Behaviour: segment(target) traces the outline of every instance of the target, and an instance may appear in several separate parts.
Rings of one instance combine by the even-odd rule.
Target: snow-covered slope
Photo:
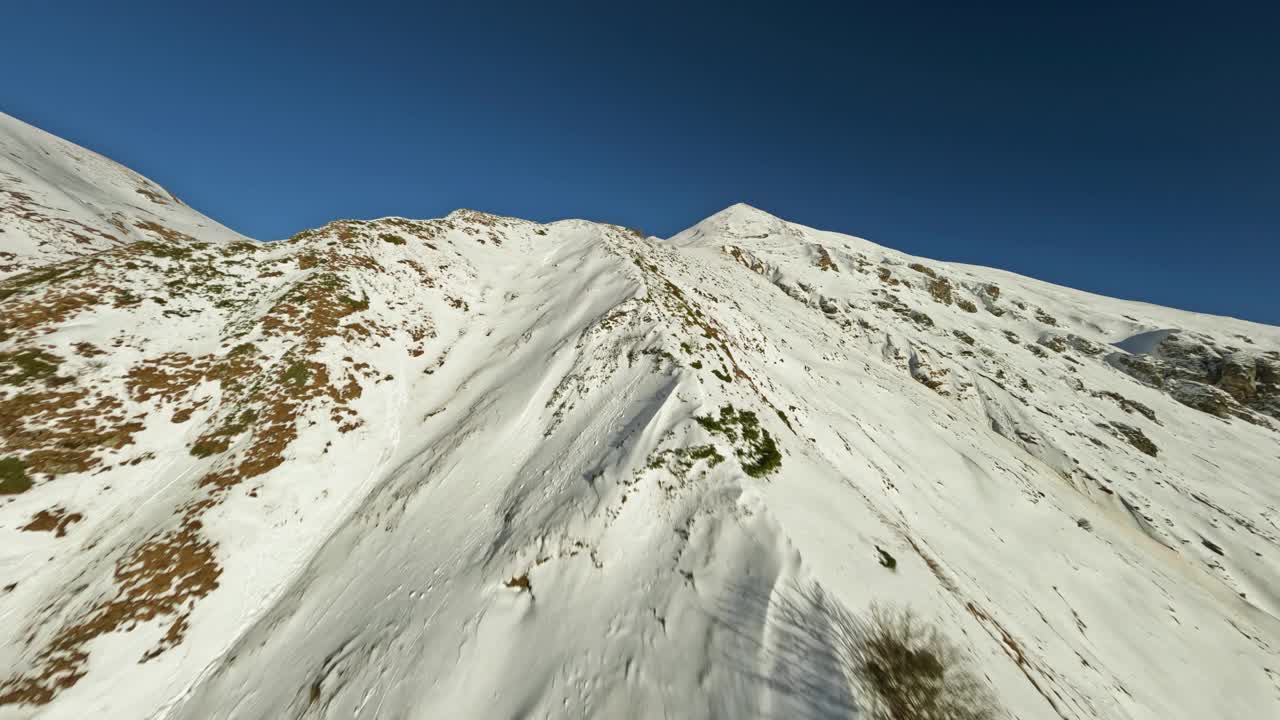
[[[806,228],[739,204],[666,241],[583,220],[540,224],[463,210],[437,220],[340,221],[271,245],[183,233],[109,248],[0,280],[0,579],[0,718],[567,717],[850,717],[865,703],[834,648],[841,619],[874,603],[911,608],[946,631],[1013,718],[1256,718],[1280,714],[1279,328],[1093,296],[995,270],[916,259],[853,237]],[[56,187],[60,166],[28,170]]]
[[[87,255],[140,240],[164,240],[182,236],[222,242],[246,239],[188,207],[172,194],[142,176],[106,158],[0,113],[0,278],[54,262]]]

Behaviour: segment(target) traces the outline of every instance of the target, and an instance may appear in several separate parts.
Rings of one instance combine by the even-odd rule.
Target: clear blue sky
[[[319,3],[48,2],[9,0],[3,10],[1,109],[105,154],[149,176],[213,217],[251,236],[273,240],[338,217],[437,216],[461,206],[542,220],[582,217],[631,225],[665,237],[738,200],[798,222],[859,235],[916,254],[1001,267],[1100,293],[1280,324],[1280,12],[1276,3],[940,2],[712,4],[678,3],[344,3],[336,10]]]

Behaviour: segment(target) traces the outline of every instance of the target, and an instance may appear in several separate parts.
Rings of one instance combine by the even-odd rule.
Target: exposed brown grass
[[[161,205],[166,205],[170,204],[167,198],[162,194],[147,187],[141,186],[135,189],[136,193],[145,197],[152,202]]]
[[[83,514],[76,512],[67,512],[64,508],[55,507],[51,509],[39,511],[27,525],[23,526],[20,530],[30,532],[54,532],[57,537],[64,537],[69,526],[83,519]]]
[[[0,451],[23,454],[25,462],[30,470],[37,473],[56,474],[86,471],[101,463],[101,451],[118,449],[132,442],[134,434],[143,429],[143,424],[137,419],[126,416],[122,404],[117,398],[82,388],[72,388],[65,390],[44,389],[16,394],[0,400]]]
[[[141,622],[160,621],[165,637],[139,659],[144,663],[182,642],[196,601],[216,589],[222,572],[214,543],[203,530],[207,514],[244,480],[260,477],[283,464],[300,431],[301,418],[312,408],[321,407],[341,432],[350,432],[364,422],[350,404],[362,394],[362,383],[391,377],[348,356],[334,367],[313,358],[331,341],[377,343],[401,330],[379,325],[365,294],[353,288],[347,270],[387,272],[373,257],[360,251],[362,243],[378,243],[363,223],[348,221],[291,240],[313,269],[285,290],[262,317],[230,333],[242,337],[257,332],[285,348],[281,357],[266,358],[253,343],[242,342],[223,352],[196,356],[171,351],[136,364],[124,374],[125,392],[131,400],[172,413],[173,422],[188,422],[199,408],[209,410],[207,424],[191,450],[209,460],[209,470],[195,482],[199,494],[145,541],[122,552],[113,569],[114,589],[56,628],[35,655],[35,665],[0,681],[0,705],[15,703],[45,704],[88,672],[89,642],[105,634],[129,630]],[[82,388],[77,381],[57,381],[60,358],[34,352],[12,358],[4,373],[22,384],[0,385],[0,470],[22,478],[22,491],[31,486],[27,474],[84,471],[101,463],[107,450],[125,445],[142,426],[142,416],[127,417],[120,399],[110,394],[109,385]],[[15,316],[19,330],[34,338],[118,290],[96,270],[122,264],[153,271],[177,295],[186,276],[199,277],[201,294],[220,300],[225,276],[217,262],[254,262],[242,252],[204,252],[208,246],[157,224],[137,225],[158,238],[100,254],[94,268],[72,264],[1,285],[6,321]],[[36,515],[28,524],[29,531],[64,532],[80,515],[55,508]],[[425,315],[407,333],[421,351],[421,343],[435,335],[434,322]],[[432,227],[407,221],[391,225],[422,238]],[[204,383],[216,383],[218,391],[198,400],[194,391]],[[88,358],[103,351],[85,343],[76,346],[77,355]],[[422,265],[409,265],[429,287],[435,283]],[[124,464],[136,464],[150,456],[142,453]],[[294,262],[277,256],[267,262]],[[26,641],[37,642],[34,629]]]
[[[89,655],[84,646],[93,639],[107,633],[166,615],[173,618],[165,635],[158,646],[144,654],[140,661],[145,662],[180,642],[186,629],[191,608],[190,601],[203,596],[217,587],[220,570],[214,555],[214,545],[200,534],[200,516],[213,501],[208,500],[188,506],[178,527],[156,534],[128,553],[116,565],[114,575],[118,594],[110,600],[97,604],[79,621],[62,628],[38,656],[36,666],[26,673],[15,674],[0,684],[0,705],[23,703],[37,705],[47,704],[61,690],[72,686],[85,675]]]

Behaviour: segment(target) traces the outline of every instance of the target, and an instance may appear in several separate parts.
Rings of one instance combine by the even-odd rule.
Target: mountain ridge
[[[618,716],[847,716],[866,705],[823,630],[873,602],[912,607],[941,625],[1016,717],[1255,716],[1280,703],[1279,496],[1268,479],[1280,475],[1280,328],[1114,300],[991,270],[918,258],[861,239],[793,224],[738,203],[665,241],[584,219],[539,223],[462,209],[436,220],[339,220],[271,244],[227,234],[177,206],[124,204],[136,181],[93,191],[97,170],[81,180],[82,212],[41,198],[47,223],[3,210],[5,251],[35,258],[0,282],[0,459],[11,482],[0,497],[0,575],[16,580],[1,590],[0,668],[0,717],[263,717],[463,715]],[[127,215],[128,234],[83,255],[75,237],[106,209]],[[21,183],[55,187],[66,158],[49,171],[33,160]]]

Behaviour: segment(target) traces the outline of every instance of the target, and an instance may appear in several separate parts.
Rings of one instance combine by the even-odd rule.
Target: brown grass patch
[[[55,507],[51,509],[39,511],[27,525],[23,526],[20,530],[30,532],[54,532],[57,537],[64,537],[69,526],[83,519],[83,514],[76,512],[70,513],[60,507]]]
[[[114,576],[117,586],[117,596],[95,606],[83,619],[60,630],[37,658],[36,666],[30,673],[13,675],[0,684],[0,705],[22,703],[42,705],[51,701],[58,691],[72,686],[85,675],[89,654],[83,647],[94,638],[123,628],[128,629],[163,615],[174,616],[164,637],[159,644],[139,659],[144,663],[181,642],[187,626],[192,601],[207,594],[217,587],[220,570],[214,555],[214,545],[200,534],[200,516],[214,501],[206,500],[188,506],[178,527],[152,536],[116,562]]]
[[[154,203],[161,205],[168,205],[170,204],[164,195],[149,188],[141,186],[135,189],[136,193],[145,197]]]
[[[101,463],[101,451],[121,448],[133,441],[133,435],[143,429],[143,422],[125,415],[122,403],[116,398],[81,388],[63,390],[42,390],[15,394],[0,401],[0,451],[22,454],[30,471],[52,475],[74,472],[85,472]]]
[[[144,663],[182,642],[196,602],[218,587],[221,570],[215,546],[204,530],[206,516],[239,482],[264,475],[283,464],[307,411],[319,405],[341,432],[350,432],[364,422],[350,404],[362,394],[362,382],[385,374],[348,356],[335,368],[311,358],[330,341],[378,343],[403,329],[380,326],[365,294],[354,290],[345,270],[406,273],[358,252],[359,242],[378,243],[362,223],[347,222],[293,239],[315,264],[313,270],[286,288],[258,323],[236,328],[236,336],[250,335],[256,325],[263,335],[286,344],[283,356],[272,362],[248,342],[222,353],[197,356],[172,351],[134,365],[124,376],[125,393],[134,401],[173,411],[173,422],[185,422],[213,400],[192,398],[201,383],[219,383],[218,403],[191,450],[210,459],[210,470],[195,483],[204,493],[140,544],[125,550],[113,568],[114,591],[60,625],[35,653],[36,663],[0,681],[0,705],[15,703],[44,704],[88,673],[88,643],[104,634],[129,631],[141,622],[163,622],[164,638],[138,660]],[[32,354],[34,376],[0,396],[0,469],[50,473],[83,470],[101,463],[103,450],[123,446],[142,428],[141,418],[126,417],[121,400],[96,389],[53,383],[59,362]],[[161,274],[177,295],[186,276],[194,277],[207,289],[206,276],[219,275],[217,253],[199,253],[207,246],[157,224],[138,224],[165,242],[145,241],[100,256],[97,267],[74,266],[0,285],[6,322],[17,307],[20,326],[36,333],[113,294],[115,289],[91,274],[114,258]],[[31,531],[65,531],[78,514],[51,508],[28,522]],[[416,344],[435,334],[430,317],[405,331]],[[403,221],[404,233],[426,234],[432,227]],[[406,263],[428,287],[435,284],[424,267]],[[103,353],[89,343],[75,348],[83,358]],[[334,234],[349,245],[331,244]],[[139,454],[129,465],[148,458]]]
[[[158,237],[163,240],[171,242],[194,241],[193,237],[181,232],[167,227],[153,221],[141,221],[134,224],[135,227],[150,233]]]

